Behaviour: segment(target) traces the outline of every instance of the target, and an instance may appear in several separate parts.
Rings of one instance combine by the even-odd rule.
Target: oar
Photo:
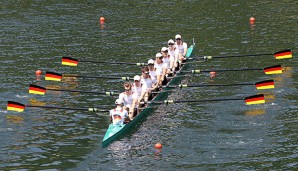
[[[80,60],[70,57],[62,57],[62,65],[73,66],[77,66],[79,62],[91,63],[104,64],[119,64],[132,65],[141,66],[145,66],[148,64],[146,63],[141,63],[125,62],[115,62],[99,61],[94,61],[84,60]]]
[[[235,71],[250,71],[263,70],[265,74],[280,74],[282,73],[282,69],[281,65],[274,65],[276,66],[272,66],[264,68],[250,68],[234,69],[229,69],[213,70],[199,70],[199,69],[188,71],[180,71],[180,72],[178,71],[177,73],[191,73],[196,74],[194,73],[209,72],[207,73],[214,71],[214,72],[218,72]]]
[[[180,103],[197,102],[204,102],[221,101],[231,101],[240,100],[244,100],[244,102],[248,105],[257,104],[261,104],[265,103],[265,101],[264,94],[258,94],[260,95],[256,95],[243,98],[236,98],[218,99],[213,99],[195,100],[173,100],[155,101],[147,102],[147,103],[156,104],[165,104]],[[145,104],[146,102],[141,102],[141,104]]]
[[[292,58],[292,53],[291,49],[288,49],[280,51],[274,53],[270,53],[256,54],[237,55],[220,56],[200,56],[194,57],[197,59],[205,59],[222,58],[227,58],[240,57],[244,57],[261,56],[269,56],[273,55],[275,58],[276,59],[281,59]],[[193,58],[189,58],[189,59],[193,59]]]
[[[107,95],[111,96],[115,95],[119,95],[120,94],[113,91],[101,92],[87,91],[71,90],[59,89],[55,89],[47,88],[31,84],[30,83],[29,89],[29,93],[34,94],[44,95],[45,94],[47,90],[54,91],[60,91],[71,92],[88,93],[94,94]]]
[[[63,75],[59,73],[52,72],[46,71],[45,78],[45,80],[57,81],[61,81],[62,77],[71,77],[88,78],[93,78],[110,79],[120,79],[128,81],[129,80],[133,80],[133,78],[127,77],[120,77],[104,76],[89,76],[73,75]]]
[[[179,88],[194,87],[202,87],[219,86],[233,86],[250,85],[255,85],[256,89],[260,90],[263,89],[271,89],[275,88],[273,80],[264,80],[266,81],[262,81],[254,83],[243,83],[227,84],[186,84],[172,85],[162,86],[165,88]]]
[[[23,112],[26,107],[37,108],[55,109],[74,110],[84,111],[97,112],[107,112],[110,110],[104,109],[107,107],[93,108],[75,108],[65,107],[49,106],[44,106],[30,105],[26,105],[16,102],[12,101],[8,101],[7,106],[7,110],[15,111],[19,112]]]

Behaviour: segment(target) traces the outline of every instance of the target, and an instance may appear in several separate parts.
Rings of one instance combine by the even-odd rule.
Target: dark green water
[[[0,118],[0,170],[170,170],[294,170],[298,168],[297,109],[297,65],[298,27],[297,2],[293,0],[283,1],[154,1],[37,1],[30,0],[21,1],[0,1],[1,54],[0,83],[0,99],[1,103]],[[262,68],[282,63],[285,71],[280,75],[266,75],[259,71],[231,72],[218,73],[217,77],[211,81],[207,73],[186,77],[182,83],[209,83],[226,84],[230,83],[255,82],[268,79],[275,79],[276,89],[258,91],[252,86],[195,88],[178,90],[169,97],[176,99],[238,98],[260,93],[266,94],[267,104],[247,107],[242,101],[227,101],[210,103],[180,104],[166,106],[162,105],[135,130],[120,140],[115,142],[106,148],[101,148],[101,141],[110,121],[106,112],[97,114],[87,112],[67,110],[48,110],[28,107],[22,114],[5,110],[8,99],[26,104],[63,106],[68,107],[87,107],[113,104],[115,97],[111,97],[77,93],[49,92],[44,96],[28,94],[29,83],[34,83],[50,88],[62,88],[88,91],[121,90],[121,80],[88,79],[73,79],[56,82],[37,80],[34,72],[38,69],[58,72],[67,74],[132,76],[140,71],[139,67],[122,65],[105,65],[82,63],[77,67],[67,67],[60,64],[62,55],[69,55],[82,60],[144,62],[153,57],[177,33],[181,34],[184,40],[190,45],[195,38],[196,46],[195,55],[227,55],[272,53],[285,49],[293,49],[294,58],[277,61],[271,56],[218,59],[192,64],[191,69],[207,69]],[[162,151],[156,151],[153,147],[158,141],[164,145]],[[250,26],[249,21],[250,16],[256,16],[256,23]],[[106,19],[105,25],[100,25],[98,20],[103,15]]]

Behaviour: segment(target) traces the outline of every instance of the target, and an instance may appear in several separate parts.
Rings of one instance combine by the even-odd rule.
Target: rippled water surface
[[[0,170],[164,170],[294,170],[298,168],[297,109],[297,65],[298,27],[297,2],[293,0],[283,1],[194,1],[59,1],[15,1],[8,0],[0,2],[1,52],[0,85]],[[212,55],[216,56],[250,54],[271,53],[286,49],[293,49],[293,59],[275,60],[272,55],[252,57],[214,59],[202,62],[192,63],[189,69],[200,69],[205,70],[216,69],[261,68],[279,64],[283,65],[283,75],[266,75],[261,71],[219,72],[215,79],[210,79],[207,73],[186,76],[181,83],[194,84],[204,83],[213,84],[253,83],[268,79],[274,79],[276,89],[257,91],[254,86],[211,87],[179,89],[170,95],[170,99],[194,99],[239,98],[264,92],[267,102],[263,105],[247,106],[241,101],[225,101],[202,103],[181,103],[173,105],[161,105],[141,124],[121,139],[116,141],[106,148],[101,148],[101,142],[109,123],[108,113],[103,112],[95,113],[84,111],[32,108],[27,108],[22,114],[6,110],[7,100],[33,105],[60,106],[73,108],[90,107],[98,107],[107,108],[111,107],[116,97],[89,94],[48,91],[45,96],[28,94],[29,84],[33,83],[49,88],[89,91],[121,90],[123,81],[119,80],[68,78],[60,82],[44,81],[44,76],[36,78],[35,71],[39,69],[43,71],[52,71],[65,74],[75,74],[87,76],[112,75],[117,76],[132,76],[140,73],[140,67],[128,65],[114,65],[87,63],[79,63],[78,67],[61,66],[61,57],[67,55],[81,60],[135,62],[145,62],[156,54],[177,33],[181,34],[184,41],[191,45],[194,38],[196,44],[195,55]],[[162,150],[157,150],[152,147],[159,141],[163,144]],[[251,25],[248,20],[252,16],[256,16],[256,23]],[[107,21],[101,25],[98,20],[103,15]]]

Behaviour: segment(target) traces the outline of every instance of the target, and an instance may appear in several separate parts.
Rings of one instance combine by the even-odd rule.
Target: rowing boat
[[[111,123],[108,128],[103,139],[102,143],[102,147],[105,147],[115,140],[121,137],[127,133],[129,131],[136,126],[141,123],[142,120],[146,118],[149,114],[153,113],[153,106],[157,105],[156,103],[152,103],[152,102],[162,100],[165,100],[168,96],[169,91],[166,91],[172,88],[166,87],[161,91],[151,100],[151,103],[148,103],[148,106],[141,111],[132,121],[126,124],[120,125],[114,125]],[[182,77],[178,76],[182,74],[180,73],[182,72],[177,72],[171,79],[167,84],[168,85],[174,85],[180,82],[182,78]],[[191,45],[188,49],[187,51],[186,58],[190,58],[192,56],[195,45]],[[180,69],[179,71],[180,71],[184,70],[188,68],[188,64],[184,63]]]

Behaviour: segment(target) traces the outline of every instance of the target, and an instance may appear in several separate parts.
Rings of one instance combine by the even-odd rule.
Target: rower
[[[154,66],[154,60],[153,59],[149,59],[148,62],[149,75],[152,77],[155,77],[153,78],[157,79],[157,77]]]
[[[161,50],[161,52],[163,56],[163,62],[167,69],[166,72],[166,76],[167,78],[173,75],[173,71],[171,65],[170,65],[171,63],[171,59],[172,61],[174,60],[172,57],[172,60],[171,57],[168,52],[168,48],[167,47],[163,47]]]
[[[132,90],[132,92],[137,94],[138,96],[138,98],[141,94],[142,90],[142,85],[140,81],[141,77],[139,75],[135,75],[134,78],[134,83],[131,84]]]
[[[167,69],[170,69],[170,55],[168,53],[168,48],[166,47],[162,47],[161,52],[161,53],[163,56],[163,62]],[[168,71],[167,72],[168,74]]]
[[[177,34],[175,37],[176,42],[175,43],[175,56],[179,61],[180,65],[184,59],[185,61],[185,57],[187,52],[187,43],[183,42],[182,39],[181,35]]]
[[[133,93],[131,88],[131,84],[129,82],[125,82],[123,86],[124,86],[125,92],[120,93],[119,95],[119,99],[123,101],[124,103],[123,109],[124,107],[124,109],[129,111],[129,118],[132,119],[136,113],[136,109],[134,108],[138,107],[132,102],[137,101],[133,99],[138,99],[138,97],[137,93]]]
[[[174,40],[170,39],[168,42],[168,53],[170,57],[170,71],[175,71],[175,70],[178,65],[178,58],[175,57],[175,48],[174,44],[175,44]]]
[[[113,124],[113,125],[117,125],[121,126],[123,125],[125,120],[128,116],[127,110],[123,109],[124,102],[122,100],[118,99],[115,102],[116,107],[115,109],[111,109],[110,112],[110,119]]]
[[[166,76],[167,68],[165,64],[164,64],[162,60],[163,60],[163,55],[161,53],[157,53],[156,56],[155,65],[154,65],[157,77],[157,84],[160,85],[165,85],[167,82],[167,80],[165,76]]]
[[[158,85],[155,83],[157,83],[155,78],[150,76],[149,73],[149,69],[147,67],[143,67],[145,68],[142,68],[142,73],[141,84],[143,85],[142,88],[142,93],[140,97],[139,96],[139,101],[137,102],[139,102],[144,99],[145,103],[146,102],[148,101],[151,94],[151,91],[157,88]]]

